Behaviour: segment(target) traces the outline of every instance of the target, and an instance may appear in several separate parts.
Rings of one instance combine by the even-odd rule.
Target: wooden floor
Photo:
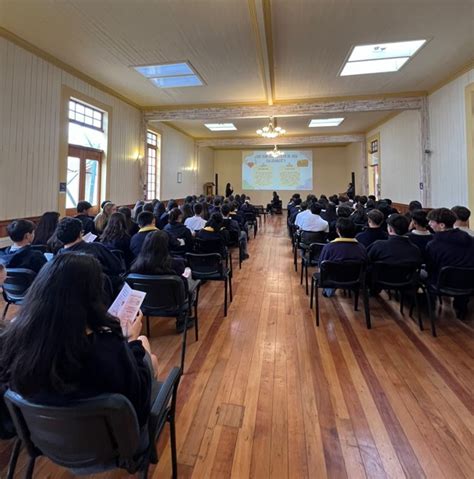
[[[285,216],[270,217],[249,246],[250,258],[234,276],[234,299],[227,318],[223,317],[223,286],[220,282],[203,286],[200,304],[200,341],[194,344],[192,333],[186,361],[186,370],[179,389],[177,421],[178,458],[180,478],[325,478],[470,478],[474,477],[473,442],[474,330],[472,317],[464,324],[454,318],[450,308],[445,306],[438,329],[439,337],[432,339],[425,316],[426,331],[420,332],[412,320],[399,314],[397,303],[388,300],[384,293],[380,299],[371,298],[373,330],[366,330],[363,312],[354,312],[351,300],[338,293],[334,298],[321,300],[322,324],[317,328],[305,293],[293,268],[290,244],[285,227]],[[179,361],[179,339],[173,332],[174,320],[156,320],[152,333],[152,346],[159,358],[163,375]],[[161,460],[149,475],[155,479],[171,476],[168,437],[166,433],[159,445]],[[35,478],[71,478],[72,474],[44,459],[38,462]],[[0,448],[3,478],[11,443],[4,442]],[[93,476],[98,478],[129,477],[125,473],[116,472]],[[22,459],[17,477],[25,470]]]

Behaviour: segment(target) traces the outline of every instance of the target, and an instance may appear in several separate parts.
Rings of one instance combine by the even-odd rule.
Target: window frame
[[[160,134],[151,130],[146,130],[146,177],[145,200],[152,200],[157,198],[158,184],[158,166],[160,143]],[[149,154],[154,151],[153,155]],[[152,172],[149,171],[153,168]]]
[[[105,132],[104,121],[104,112],[92,106],[82,102],[76,99],[71,97],[68,103],[68,120],[70,123],[74,123],[87,128],[93,129],[98,131]],[[93,123],[96,121],[100,121],[100,127],[98,127],[93,124],[88,123],[84,121],[77,120],[76,118],[71,118],[71,112],[75,115],[73,116],[81,115],[85,118],[91,118]],[[84,113],[78,112],[77,110],[77,106],[84,108]],[[86,115],[86,110],[91,110],[92,115]],[[74,104],[75,108],[71,108],[71,104]],[[96,113],[100,118],[101,119],[96,118]]]

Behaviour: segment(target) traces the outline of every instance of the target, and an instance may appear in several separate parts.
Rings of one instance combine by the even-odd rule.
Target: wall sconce
[[[177,183],[182,183],[182,172],[177,172]]]

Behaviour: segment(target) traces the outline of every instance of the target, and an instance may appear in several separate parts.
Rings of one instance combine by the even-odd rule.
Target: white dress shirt
[[[302,231],[322,232],[329,232],[329,226],[328,222],[321,218],[320,215],[314,214],[313,215],[309,209],[309,214],[304,215],[300,220],[298,225]],[[297,218],[301,215],[298,215],[297,217]]]
[[[195,215],[195,216],[187,218],[184,223],[185,226],[192,231],[198,231],[204,228],[206,221],[201,217],[197,215]]]

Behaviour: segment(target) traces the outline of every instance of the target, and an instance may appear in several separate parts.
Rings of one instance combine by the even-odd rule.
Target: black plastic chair
[[[183,280],[178,275],[152,275],[130,274],[124,279],[132,288],[146,293],[141,309],[146,318],[147,335],[150,336],[150,316],[161,317],[173,317],[180,321],[184,322],[181,357],[181,367],[184,371],[187,336],[187,326],[190,315],[190,311],[194,306],[194,314],[195,340],[198,341],[198,304],[200,283],[197,286],[196,297],[193,301],[190,295],[186,295]]]
[[[39,245],[30,245],[30,248],[33,250],[38,251],[44,254],[50,252],[49,247],[46,245],[41,245],[37,244]]]
[[[5,391],[2,386],[0,393],[0,440],[10,440],[16,436],[16,431],[4,399],[4,395]],[[20,439],[16,437],[12,450],[8,466],[8,469],[6,479],[13,479],[16,466],[22,444]]]
[[[244,254],[243,249],[243,242],[241,241],[239,232],[235,230],[228,230],[230,241],[227,245],[228,248],[236,248],[238,251],[239,269],[241,269],[242,262]],[[232,254],[230,250],[229,249],[230,259],[231,261],[232,259]]]
[[[294,263],[295,271],[297,271],[297,258],[298,252],[299,250],[303,256],[306,249],[308,249],[310,244],[315,243],[325,243],[327,238],[327,233],[321,232],[308,231],[297,229],[294,233],[293,251],[294,259]]]
[[[350,290],[354,291],[355,300],[354,301],[354,311],[358,310],[359,291],[362,290],[367,329],[371,329],[371,324],[368,291],[366,285],[366,266],[364,262],[350,261],[335,262],[329,261],[322,261],[320,265],[320,269],[319,273],[314,273],[312,278],[310,306],[312,309],[313,303],[313,296],[315,297],[316,313],[316,325],[319,326],[319,288],[328,288]]]
[[[135,411],[129,400],[121,394],[106,394],[73,402],[67,406],[53,406],[40,404],[29,401],[11,390],[6,391],[5,399],[20,439],[25,445],[29,459],[25,479],[32,479],[36,457],[45,456],[55,463],[67,468],[77,475],[97,473],[119,468],[127,470],[131,475],[140,471],[140,477],[146,478],[148,474],[149,464],[158,462],[155,443],[166,423],[170,423],[170,438],[172,458],[173,478],[177,478],[176,436],[175,431],[175,414],[176,398],[181,372],[180,368],[174,368],[160,387],[158,394],[152,406],[147,426],[140,430]]]
[[[125,257],[125,255],[123,251],[119,249],[111,249],[110,251],[114,254],[120,262],[123,270],[126,271],[128,270],[127,263]]]
[[[22,304],[23,301],[28,289],[36,277],[36,273],[30,269],[20,268],[14,268],[8,269],[7,267],[7,278],[2,286],[3,292],[3,297],[6,303],[3,313],[2,319],[5,320],[8,309],[11,304],[18,305]]]
[[[200,254],[210,254],[217,253],[221,255],[221,257],[225,258],[225,262],[226,266],[230,268],[230,272],[232,276],[233,271],[232,258],[232,254],[225,243],[224,239],[208,239],[196,238],[194,245],[194,252]]]
[[[256,237],[258,230],[258,224],[257,217],[255,213],[251,211],[244,211],[244,215],[246,222],[249,227],[253,228],[254,235],[254,239]]]
[[[309,247],[305,248],[302,252],[301,257],[301,269],[300,284],[304,283],[303,282],[303,274],[305,274],[305,289],[307,296],[309,292],[308,275],[308,268],[311,266],[318,266],[319,262],[319,257],[323,248],[328,243],[320,242],[310,243]]]
[[[230,294],[230,302],[232,302],[232,276],[231,271],[227,266],[219,253],[201,254],[186,253],[186,259],[192,271],[192,275],[193,279],[216,281],[224,281],[224,316],[227,316],[227,305],[228,289]]]
[[[419,275],[420,264],[412,263],[398,263],[376,262],[370,265],[370,279],[371,287],[375,290],[384,289],[390,291],[397,291],[400,295],[400,312],[403,316],[404,298],[404,293],[407,292],[413,296],[415,306],[416,306],[420,330],[423,330],[423,326],[417,292],[420,286]],[[410,317],[412,312],[412,308],[410,308]]]
[[[431,323],[432,335],[436,338],[435,317],[435,309],[432,303],[432,298],[437,297],[441,300],[442,296],[456,298],[474,296],[474,268],[467,268],[446,266],[441,269],[436,284],[428,284],[425,288],[425,293],[428,305],[428,311]]]

